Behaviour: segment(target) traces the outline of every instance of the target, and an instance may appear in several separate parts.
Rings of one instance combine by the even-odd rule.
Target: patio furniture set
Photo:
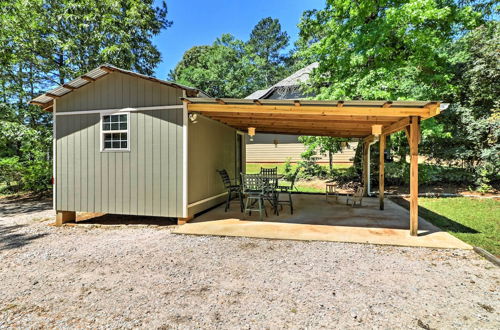
[[[240,179],[239,183],[231,179],[225,169],[217,170],[220,175],[228,194],[226,202],[225,211],[229,209],[231,201],[233,197],[238,197],[240,204],[240,211],[246,213],[259,212],[259,218],[263,221],[263,216],[267,214],[265,203],[268,203],[275,214],[279,215],[280,208],[282,210],[284,205],[289,205],[291,214],[293,214],[293,207],[292,192],[296,178],[298,174],[298,168],[295,172],[288,180],[284,180],[284,176],[277,173],[277,167],[273,168],[261,168],[260,174],[250,174],[240,173]],[[281,197],[285,194],[285,198]]]

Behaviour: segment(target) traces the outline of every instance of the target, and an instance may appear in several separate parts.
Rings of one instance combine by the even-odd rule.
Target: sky
[[[161,79],[165,79],[168,73],[181,59],[184,52],[194,46],[212,44],[215,39],[225,33],[229,33],[242,40],[248,40],[251,30],[260,19],[267,17],[278,18],[284,31],[290,35],[290,47],[298,39],[298,30],[297,25],[303,12],[309,9],[323,9],[326,0],[187,0],[167,0],[168,18],[174,24],[152,40],[162,53],[162,61],[155,70],[155,76]],[[160,0],[155,1],[160,4]]]

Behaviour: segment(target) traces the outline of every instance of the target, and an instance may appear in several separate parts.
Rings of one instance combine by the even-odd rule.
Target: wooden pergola
[[[183,98],[184,103],[190,113],[198,113],[242,131],[246,131],[250,128],[254,128],[257,133],[266,133],[359,138],[363,145],[363,183],[366,189],[368,183],[369,159],[369,146],[379,140],[379,193],[380,209],[384,210],[384,156],[386,136],[405,129],[410,147],[410,234],[416,236],[418,231],[418,145],[420,141],[420,125],[421,121],[440,114],[440,102],[422,101],[339,101],[246,99],[192,98]]]

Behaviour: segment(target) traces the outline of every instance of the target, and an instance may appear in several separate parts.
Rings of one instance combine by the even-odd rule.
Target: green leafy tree
[[[104,0],[0,0],[0,83],[0,158],[8,158],[5,164],[15,163],[20,164],[23,189],[39,190],[46,189],[50,177],[51,139],[51,115],[26,103],[42,91],[63,83],[103,63],[110,63],[123,68],[150,74],[161,59],[159,51],[152,43],[152,37],[171,24],[166,18],[167,10],[165,1],[161,1],[158,7],[153,4],[153,0],[130,0],[124,1]],[[0,181],[0,187],[6,184]]]
[[[257,67],[257,73],[259,77],[259,87],[265,88],[271,86],[287,74],[288,56],[283,53],[289,43],[289,37],[287,33],[281,29],[281,25],[278,19],[267,17],[259,21],[251,31],[250,38],[247,43],[247,51],[252,58],[254,63]]]
[[[329,158],[329,167],[331,173],[333,169],[333,155],[338,152],[342,152],[343,146],[350,140],[345,138],[337,138],[325,136],[300,136],[299,141],[304,144],[307,148],[306,152],[306,158],[310,155],[315,154],[317,149],[322,154],[327,154]]]
[[[451,95],[454,89],[448,49],[457,36],[474,28],[481,22],[481,13],[474,11],[472,7],[453,0],[440,1],[436,0],[408,1],[370,0],[361,2],[345,0],[329,0],[324,10],[305,12],[300,25],[300,34],[301,56],[321,62],[314,80],[320,99],[443,99],[446,95]]]
[[[170,73],[168,78],[179,83],[190,85],[201,89],[210,95],[216,97],[244,97],[259,89],[267,88],[283,78],[288,72],[288,66],[287,57],[282,53],[288,44],[289,36],[281,28],[278,19],[265,18],[255,26],[248,41],[244,42],[229,34],[224,34],[211,45],[196,46],[185,52],[182,59]]]
[[[235,39],[231,34],[225,34],[218,38],[211,46],[196,46],[187,51],[181,60],[170,74],[169,79],[180,83],[198,87],[213,97],[243,97],[252,92],[253,85],[252,81],[255,71],[255,67],[250,64],[250,60],[246,55],[244,43],[240,40]]]

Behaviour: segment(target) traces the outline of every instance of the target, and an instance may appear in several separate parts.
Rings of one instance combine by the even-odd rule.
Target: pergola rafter
[[[255,128],[256,133],[266,133],[359,138],[364,147],[363,158],[363,180],[366,188],[369,172],[369,146],[379,140],[380,155],[379,188],[380,208],[384,209],[384,153],[386,136],[401,130],[406,130],[410,146],[410,188],[411,192],[410,201],[410,235],[417,235],[418,225],[418,145],[420,138],[420,121],[434,116],[440,113],[441,107],[440,102],[430,101],[349,101],[342,100],[328,101],[304,100],[276,100],[262,99],[256,100],[244,99],[182,98],[185,106],[189,112],[198,113],[242,131],[246,131],[250,127]]]

